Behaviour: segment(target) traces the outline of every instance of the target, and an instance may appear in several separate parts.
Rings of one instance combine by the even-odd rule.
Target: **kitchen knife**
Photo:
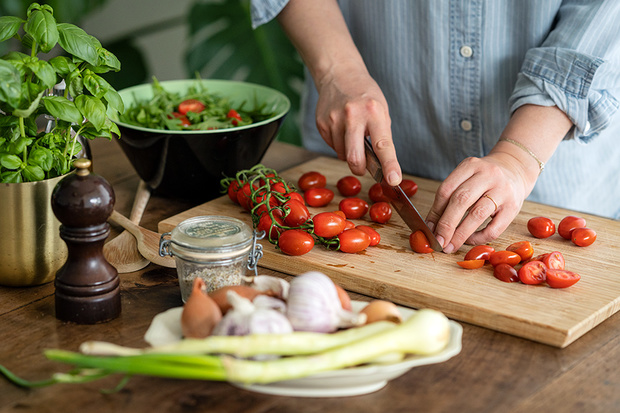
[[[432,249],[441,252],[442,247],[415,207],[400,186],[391,186],[385,181],[381,165],[373,149],[369,138],[364,138],[367,169],[376,182],[381,184],[383,192],[389,199],[393,207],[412,231],[413,232],[420,230],[424,233],[428,240]]]

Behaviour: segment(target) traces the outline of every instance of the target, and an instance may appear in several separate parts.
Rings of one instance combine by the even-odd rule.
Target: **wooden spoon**
[[[140,254],[135,237],[125,229],[121,234],[106,243],[103,249],[104,255],[108,262],[116,268],[119,273],[128,273],[137,271],[147,266],[151,262]],[[150,197],[150,189],[144,181],[140,180],[136,193],[129,219],[136,224],[139,224]]]
[[[159,254],[159,245],[161,234],[146,229],[139,226],[121,214],[116,211],[113,211],[110,220],[123,227],[136,238],[138,250],[147,260],[158,265],[170,268],[176,268],[175,260],[169,256],[161,257]]]

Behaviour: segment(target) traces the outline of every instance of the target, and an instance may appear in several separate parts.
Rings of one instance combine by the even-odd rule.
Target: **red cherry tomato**
[[[362,186],[358,178],[354,176],[346,176],[337,181],[337,188],[341,195],[348,197],[354,196],[358,194],[361,190]]]
[[[418,189],[418,185],[412,180],[408,179],[403,179],[400,185],[403,190],[408,197],[412,197],[416,193]]]
[[[544,217],[534,217],[529,220],[527,224],[528,231],[536,238],[547,238],[555,233],[555,225],[551,219]]]
[[[529,261],[520,268],[517,273],[521,282],[525,284],[533,285],[540,284],[545,281],[546,277],[547,267],[543,262],[539,261]]]
[[[558,234],[562,237],[566,239],[571,240],[571,235],[572,231],[576,228],[581,228],[586,226],[586,220],[583,218],[575,216],[568,216],[563,218],[559,224],[557,228]]]
[[[274,224],[269,214],[265,213],[260,216],[259,222],[257,226],[257,232],[264,231],[271,240],[277,240],[284,229],[281,228]],[[274,210],[272,213],[274,217],[275,222],[284,227],[284,222],[281,216],[281,210]]]
[[[179,104],[178,112],[185,116],[189,112],[199,113],[205,109],[205,105],[198,100],[194,99],[187,99]]]
[[[289,229],[281,233],[277,243],[282,252],[288,255],[297,256],[306,254],[314,247],[314,238],[308,232],[298,229]]]
[[[517,271],[514,267],[510,265],[505,263],[501,263],[494,267],[493,274],[496,278],[504,282],[515,282],[519,281],[519,279]]]
[[[284,221],[286,225],[292,227],[296,227],[303,224],[310,218],[310,214],[305,204],[301,203],[297,200],[291,199],[284,204],[283,207],[286,211]]]
[[[351,229],[356,227],[356,224],[353,222],[349,220],[345,220],[345,230]]]
[[[303,196],[300,193],[296,192],[287,192],[289,193],[285,193],[285,197],[287,197],[292,200],[296,200],[303,204],[305,204],[305,200]]]
[[[323,207],[327,205],[331,202],[334,197],[334,192],[328,188],[316,187],[308,189],[304,193],[304,198],[307,205],[313,207]]]
[[[463,260],[489,260],[491,253],[495,252],[495,249],[493,247],[486,245],[478,245],[471,248],[466,254]]]
[[[253,208],[251,196],[252,194],[252,190],[249,183],[245,183],[237,192],[237,198],[238,202],[245,210],[249,211]]]
[[[172,114],[174,118],[176,118],[180,120],[182,126],[189,126],[191,125],[191,121],[184,115],[178,112],[173,112]]]
[[[392,214],[392,209],[390,205],[386,202],[377,202],[370,206],[369,214],[372,221],[378,223],[384,224],[388,222],[391,218]]]
[[[232,118],[237,120],[241,122],[242,118],[238,112],[234,109],[230,109],[227,115],[228,118]]]
[[[339,209],[345,213],[347,219],[360,219],[368,212],[369,208],[368,203],[360,198],[354,197],[345,198],[339,202]]]
[[[239,204],[239,202],[237,198],[237,192],[238,192],[240,188],[239,183],[237,180],[232,180],[229,184],[227,191],[227,193],[229,197],[234,203]]]
[[[541,260],[546,266],[549,269],[565,269],[565,260],[562,254],[558,250],[550,253],[544,254]]]
[[[588,246],[595,242],[597,235],[595,231],[589,228],[575,228],[571,234],[572,242],[576,245],[582,247]]]
[[[356,228],[352,228],[344,231],[337,236],[339,240],[340,244],[340,251],[348,253],[355,253],[360,252],[366,249],[370,244],[371,240],[369,235],[365,232]]]
[[[369,197],[372,202],[388,202],[391,200],[386,196],[385,196],[382,189],[381,184],[377,183],[374,183],[370,188],[368,193]]]
[[[381,239],[380,235],[376,230],[369,226],[365,225],[357,225],[356,228],[365,232],[369,235],[371,241],[369,246],[375,246],[379,244]]]
[[[298,188],[302,191],[306,191],[312,188],[322,188],[326,186],[326,177],[320,173],[315,171],[305,172],[299,179],[298,182]]]
[[[345,220],[347,219],[347,218],[343,211],[339,210],[335,210],[337,211],[331,211],[334,213],[340,216]]]
[[[315,215],[312,219],[314,223],[314,233],[318,236],[324,238],[331,238],[339,234],[345,230],[346,220],[339,215],[332,212],[322,212]]]
[[[546,281],[549,286],[553,288],[564,288],[569,287],[573,285],[580,280],[580,275],[571,271],[560,269],[548,269],[546,275]]]
[[[463,268],[468,269],[476,269],[480,268],[484,266],[485,260],[481,259],[477,259],[479,260],[468,260],[458,261],[457,264]]]
[[[502,263],[505,263],[514,266],[520,263],[521,258],[516,252],[504,250],[492,252],[489,258],[489,261],[494,267]]]
[[[410,233],[409,241],[411,249],[415,252],[420,253],[430,253],[434,250],[430,247],[430,243],[427,238],[425,234],[420,230]]]
[[[512,244],[505,249],[517,253],[521,258],[521,262],[526,261],[530,259],[533,255],[534,251],[532,244],[528,241],[520,241]]]

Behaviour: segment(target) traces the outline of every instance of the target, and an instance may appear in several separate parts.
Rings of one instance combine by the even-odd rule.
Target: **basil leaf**
[[[105,93],[104,98],[108,103],[109,106],[120,113],[124,112],[124,103],[118,92],[112,88]]]
[[[75,96],[81,95],[83,92],[83,87],[84,87],[82,78],[80,70],[76,69],[67,76],[65,80],[70,95]]]
[[[30,151],[28,161],[30,165],[37,165],[44,171],[50,171],[53,165],[54,158],[52,152],[48,148],[36,148]]]
[[[46,10],[34,10],[29,16],[24,28],[25,32],[29,34],[38,44],[42,52],[47,53],[52,50],[59,40],[59,33],[56,22],[52,14]]]
[[[36,98],[34,99],[29,107],[25,109],[15,109],[12,114],[15,116],[24,118],[28,117],[36,110],[43,95],[45,91],[45,89],[38,93],[38,94]]]
[[[9,172],[2,173],[0,176],[0,181],[3,183],[20,183],[22,182],[21,173],[20,171],[7,171]]]
[[[47,62],[39,59],[29,62],[27,66],[31,69],[35,76],[41,80],[46,89],[51,89],[56,83],[56,72],[52,66]]]
[[[24,21],[24,20],[18,17],[12,16],[2,16],[0,19],[0,42],[6,41],[14,36],[18,32],[19,28]]]
[[[82,29],[72,24],[66,23],[58,23],[59,38],[58,42],[63,49],[69,53],[85,61],[94,66],[97,66],[98,62],[98,57],[97,48],[101,46],[94,37],[89,35]]]
[[[22,171],[23,176],[26,180],[31,182],[38,181],[45,179],[45,174],[43,170],[40,166],[36,165],[26,165]]]
[[[71,73],[76,70],[77,66],[68,58],[64,56],[57,56],[49,60],[49,62],[54,69],[60,76],[65,77]]]
[[[80,95],[75,98],[76,106],[85,118],[99,131],[104,126],[106,117],[106,109],[104,104],[97,98],[93,96],[84,95]]]
[[[47,96],[42,99],[45,107],[49,114],[55,117],[68,122],[80,124],[83,120],[83,116],[74,103],[66,98],[59,96]]]
[[[8,169],[17,169],[21,167],[22,163],[21,159],[17,156],[12,154],[11,154],[4,153],[0,154],[0,165]]]
[[[14,109],[18,107],[21,95],[21,84],[22,84],[20,72],[10,63],[0,59],[0,99],[8,104]]]

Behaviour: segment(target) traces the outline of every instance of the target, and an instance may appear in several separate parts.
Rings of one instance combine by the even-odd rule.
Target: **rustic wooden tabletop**
[[[166,379],[136,376],[120,391],[108,394],[100,390],[114,388],[121,378],[113,377],[86,384],[62,384],[33,389],[18,388],[0,378],[0,411],[65,412],[81,411],[98,412],[323,412],[327,411],[376,412],[612,412],[620,410],[620,316],[615,314],[566,348],[561,349],[464,323],[461,353],[447,362],[414,368],[379,391],[359,396],[336,398],[306,398],[275,396],[243,390],[226,383]],[[102,340],[129,346],[144,347],[143,335],[154,315],[182,304],[175,270],[151,265],[142,270],[121,275],[122,313],[119,318],[104,324],[86,326],[60,322],[54,316],[54,283],[28,288],[0,287],[0,363],[27,380],[43,380],[58,371],[67,371],[69,367],[46,360],[43,349],[55,348],[75,351],[83,341]],[[113,186],[117,197],[116,210],[128,216],[138,184],[138,177],[116,143],[97,139],[92,144],[95,172],[104,176]],[[195,206],[192,201],[172,200],[154,196],[149,202],[140,225],[155,231],[160,221]],[[262,162],[281,171],[317,156],[299,148],[275,142]],[[263,269],[260,273],[287,276]],[[370,298],[353,294],[353,299],[366,300]],[[112,237],[121,231],[114,227]]]

